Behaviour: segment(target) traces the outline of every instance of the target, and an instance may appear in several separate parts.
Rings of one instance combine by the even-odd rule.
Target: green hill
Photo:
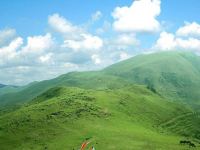
[[[24,87],[21,87],[14,90],[4,91],[1,95],[1,88],[0,91],[0,106],[4,105],[22,103],[30,100],[36,96],[49,89],[56,86],[67,86],[78,87],[86,89],[102,89],[109,88],[109,89],[121,87],[127,84],[140,84],[148,86],[148,88],[169,99],[176,100],[174,101],[180,100],[192,104],[198,104],[200,99],[200,93],[198,89],[200,89],[200,57],[190,52],[182,52],[177,51],[173,52],[164,52],[152,54],[142,55],[137,56],[132,58],[110,66],[100,71],[82,72],[74,72],[63,75],[54,79],[40,82],[35,82]]]
[[[121,78],[109,75],[105,75],[100,72],[94,72],[90,71],[92,72],[72,72],[51,80],[47,80],[39,82],[35,82],[24,87],[21,87],[17,89],[14,90],[16,91],[10,91],[1,95],[0,96],[0,106],[18,104],[30,101],[32,99],[45,91],[53,87],[59,86],[78,87],[86,89],[109,89],[122,87],[130,83]]]
[[[0,96],[1,96],[8,93],[17,92],[23,89],[21,88],[23,87],[11,86],[5,86],[1,88],[0,89]]]
[[[151,54],[144,55],[140,55],[124,61],[113,65],[103,70],[106,74],[118,76],[125,79],[133,83],[142,84],[146,84],[149,88],[154,90],[163,96],[175,100],[182,100],[188,103],[197,103],[200,99],[200,91],[199,93],[200,85],[200,57],[190,52],[182,52],[176,51],[174,52],[163,52]]]
[[[109,150],[122,149],[142,149],[147,149],[151,150],[158,149],[169,149],[174,150],[187,148],[188,146],[180,145],[179,141],[183,139],[188,139],[198,145],[197,140],[194,139],[194,134],[199,134],[200,132],[197,124],[189,124],[185,123],[185,127],[188,125],[187,129],[180,125],[174,127],[173,133],[168,131],[170,125],[165,125],[164,123],[169,124],[172,118],[192,116],[194,115],[192,111],[184,106],[163,100],[161,97],[150,91],[143,86],[128,86],[124,88],[102,90],[86,90],[78,88],[71,88],[59,87],[50,89],[31,101],[30,103],[17,110],[5,114],[0,117],[0,144],[2,150],[13,149],[48,149],[52,150],[57,149],[78,149],[83,141],[87,138],[90,138],[91,142],[97,149],[105,149]],[[199,120],[196,118],[192,117],[193,121]],[[190,133],[186,138],[186,133]]]
[[[188,144],[179,145],[180,140],[189,140],[199,148],[200,136],[200,131],[199,127],[200,119],[199,111],[200,97],[200,57],[190,52],[177,52],[164,52],[137,56],[110,66],[100,71],[78,72],[73,72],[62,75],[54,79],[38,82],[34,82],[25,86],[10,88],[0,88],[0,149],[4,150],[8,150],[34,149],[38,150],[49,149],[51,150],[78,149],[85,139],[89,139],[94,146],[98,149],[115,150],[119,150],[123,149],[130,150],[134,149],[139,150],[147,149],[176,150],[188,149]]]

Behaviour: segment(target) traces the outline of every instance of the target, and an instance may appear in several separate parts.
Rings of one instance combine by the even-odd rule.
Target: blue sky
[[[65,17],[75,24],[80,24],[84,23],[89,20],[91,15],[98,10],[107,15],[104,17],[111,19],[110,13],[111,13],[113,9],[117,6],[131,4],[132,2],[131,0],[127,0],[105,1],[103,2],[99,0],[84,0],[84,2],[81,0],[75,0],[71,1],[61,0],[56,1],[44,0],[33,0],[35,1],[27,0],[20,0],[16,1],[6,0],[2,0],[0,3],[0,14],[1,12],[0,20],[1,18],[0,26],[1,28],[8,27],[12,27],[16,28],[20,35],[27,36],[33,34],[40,34],[44,32],[47,25],[47,20],[48,16],[54,13],[58,13]]]
[[[188,50],[200,53],[200,16],[197,14],[200,7],[200,0],[139,0],[135,1],[131,0],[117,0],[113,1],[103,0],[75,0],[71,1],[61,0],[33,0],[19,0],[15,1],[7,0],[0,0],[0,83],[22,85],[37,80],[49,79],[70,71],[76,71],[100,69],[109,65],[136,55],[142,53],[147,53],[168,50]]]
[[[46,22],[48,16],[54,13],[58,13],[67,18],[71,21],[76,24],[80,24],[84,23],[90,19],[91,14],[98,10],[102,12],[105,16],[104,17],[109,20],[112,21],[111,13],[115,7],[120,6],[130,6],[133,0],[119,0],[109,1],[103,0],[105,1],[97,0],[84,0],[84,5],[82,0],[75,0],[71,1],[59,0],[55,1],[45,0],[33,0],[35,1],[27,0],[19,0],[15,1],[9,0],[0,0],[0,28],[11,27],[15,28],[18,32],[18,34],[24,37],[31,35],[44,33],[47,26],[47,20]],[[174,30],[179,26],[183,25],[184,21],[190,22],[195,21],[200,22],[200,17],[198,13],[200,6],[200,0],[163,0],[161,4],[162,11],[159,17],[160,20],[166,21],[173,25],[172,30]]]

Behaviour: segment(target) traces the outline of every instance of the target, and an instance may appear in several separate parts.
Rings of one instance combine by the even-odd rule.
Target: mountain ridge
[[[0,110],[0,144],[2,150],[13,149],[19,150],[24,149],[78,149],[85,139],[91,139],[91,143],[95,148],[112,150],[117,149],[130,149],[134,148],[139,150],[148,149],[153,150],[158,149],[169,150],[187,149],[189,145],[179,145],[180,141],[187,140],[199,147],[200,137],[200,133],[199,124],[200,124],[199,101],[198,96],[200,87],[198,86],[200,61],[199,57],[190,53],[170,52],[164,52],[158,54],[140,55],[127,60],[123,61],[99,71],[77,72],[73,72],[65,74],[53,79],[29,84],[25,86],[14,89],[9,89],[7,94],[1,92],[4,88],[0,89],[0,106],[5,109]]]
[[[68,149],[79,148],[83,139],[90,138],[92,139],[91,143],[96,147],[94,148],[102,149],[106,147],[108,150],[119,149],[130,149],[134,147],[139,150],[146,149],[170,149],[175,150],[187,147],[179,144],[179,140],[186,138],[191,140],[197,143],[199,137],[198,136],[200,132],[198,126],[199,119],[194,115],[192,110],[180,104],[176,104],[163,99],[163,98],[141,85],[131,85],[116,89],[101,89],[97,90],[76,88],[77,87],[58,87],[52,88],[41,94],[25,105],[16,110],[0,115],[0,143],[2,150],[13,149],[54,149],[64,149],[64,147]],[[197,124],[191,124],[191,121],[185,122],[186,128],[181,125],[182,121],[188,119],[197,122]],[[173,122],[173,118],[179,123],[175,126],[170,122]],[[11,143],[7,145],[3,143]]]
[[[186,102],[189,99],[195,100],[200,99],[200,96],[198,92],[195,88],[199,89],[200,81],[200,71],[199,67],[200,61],[200,57],[192,53],[188,52],[182,52],[179,51],[175,52],[166,52],[158,53],[147,55],[143,55],[137,56],[110,66],[103,71],[107,74],[113,75],[128,79],[131,82],[138,84],[143,84],[148,85],[153,88],[157,90],[160,94],[172,99],[184,99]],[[180,95],[184,93],[186,95]],[[190,92],[193,93],[194,94],[190,94]]]
[[[24,87],[17,91],[13,91],[6,93],[5,91],[2,95],[0,90],[0,104],[3,103],[5,104],[15,102],[17,103],[21,101],[28,101],[45,91],[52,87],[59,86],[65,86],[78,87],[88,89],[94,89],[116,88],[130,84],[140,84],[145,85],[149,88],[168,99],[176,100],[180,100],[189,103],[199,103],[200,97],[200,93],[195,89],[200,89],[200,57],[196,55],[191,52],[184,52],[176,51],[174,52],[162,52],[150,54],[145,54],[136,56],[127,60],[117,63],[99,71],[76,72],[72,72],[65,74],[53,79],[39,82],[35,82]],[[22,93],[28,93],[25,95]]]
[[[0,88],[2,88],[8,85],[0,84]]]

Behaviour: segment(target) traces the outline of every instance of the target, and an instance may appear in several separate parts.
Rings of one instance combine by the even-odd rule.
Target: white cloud
[[[109,36],[102,38],[101,37],[91,33],[85,28],[84,24],[80,25],[73,25],[70,21],[63,17],[58,14],[54,14],[50,16],[48,21],[49,25],[53,30],[49,30],[46,34],[42,35],[38,35],[28,36],[24,43],[22,37],[15,38],[16,34],[17,33],[13,34],[11,41],[7,42],[6,46],[0,46],[0,82],[8,84],[24,84],[32,81],[48,79],[66,73],[70,71],[79,71],[95,69],[99,69],[115,62],[121,60],[125,59],[129,57],[129,51],[125,48],[134,46],[138,42],[134,34],[117,34],[114,38]],[[112,35],[111,24],[105,21],[103,25],[103,32],[107,35]],[[99,19],[100,13],[97,12],[95,17],[92,19]],[[110,43],[105,40],[110,40]],[[11,31],[15,31],[14,29]]]
[[[3,62],[15,57],[17,53],[17,50],[21,47],[23,43],[23,39],[20,37],[15,38],[12,42],[11,40],[11,43],[9,45],[4,47],[0,48],[0,62],[1,62],[0,64],[4,63]]]
[[[186,39],[184,39],[177,37],[171,33],[163,32],[160,35],[160,36],[155,45],[153,48],[153,49],[160,50],[187,50],[200,51],[200,40],[195,38],[190,37]]]
[[[160,35],[159,39],[157,41],[155,46],[154,47],[155,49],[162,50],[172,50],[176,48],[176,44],[175,37],[173,34],[165,32],[162,32]]]
[[[92,21],[96,21],[100,19],[102,16],[102,15],[101,11],[97,11],[93,14],[92,15]]]
[[[194,36],[195,37],[200,36],[200,25],[198,23],[194,22],[190,23],[185,23],[185,26],[179,28],[176,33],[178,36],[183,36],[187,37],[190,36]]]
[[[125,33],[121,34],[118,34],[114,36],[112,36],[106,39],[104,39],[103,55],[109,57],[109,56],[113,57],[108,59],[114,59],[114,62],[125,59],[127,57],[124,55],[132,55],[138,48],[139,50],[140,45],[140,41],[136,38],[135,34],[132,34]]]
[[[79,31],[79,28],[75,26],[72,25],[71,22],[70,22],[66,19],[58,14],[54,14],[50,16],[49,17],[48,22],[51,27],[56,31],[63,34],[73,33]]]
[[[11,41],[8,45],[1,48],[0,49],[0,63],[1,67],[23,66],[24,65],[30,66],[34,65],[38,65],[38,63],[46,63],[51,62],[52,55],[50,55],[49,50],[50,52],[52,47],[53,49],[54,43],[54,42],[51,35],[48,32],[46,35],[42,36],[43,35],[29,37],[27,38],[27,42],[23,47],[23,39],[20,37],[18,37]]]
[[[52,61],[53,53],[48,53],[39,57],[39,61],[43,63],[50,63]]]
[[[93,36],[89,34],[81,34],[80,37],[81,35],[81,39],[79,40],[65,40],[64,43],[63,47],[71,48],[72,49],[76,51],[83,50],[96,50],[100,49],[103,45],[103,40],[97,36]]]
[[[50,26],[54,28],[55,30],[56,31],[63,34],[64,36],[64,43],[62,46],[62,47],[71,49],[75,51],[83,50],[96,50],[100,49],[103,45],[103,41],[100,37],[92,35],[93,34],[88,33],[82,28],[78,26],[72,25],[72,23],[65,18],[59,15],[59,14],[55,14],[51,16],[49,16],[49,22]],[[101,12],[99,11],[98,11],[93,15],[93,19],[97,19],[101,16]]]
[[[121,52],[120,55],[120,61],[126,60],[127,59],[131,57],[128,53],[124,52]]]
[[[116,42],[116,44],[120,45],[124,45],[128,46],[131,45],[129,46],[134,45],[138,45],[140,43],[136,38],[134,34],[122,34],[118,35],[118,36],[115,42]]]
[[[160,13],[161,12],[160,7],[161,1],[159,0],[135,0],[130,7],[117,7],[112,14],[112,15],[115,20],[113,24],[113,26],[116,31],[129,32],[155,32],[159,30],[160,28],[160,24],[158,20],[156,20],[156,18]]]
[[[2,39],[5,36],[9,37],[10,41],[2,42],[5,45],[1,46],[0,44],[0,82],[7,84],[16,84],[18,85],[27,83],[32,81],[48,79],[65,73],[70,71],[83,70],[90,69],[102,65],[100,55],[101,51],[99,51],[103,46],[103,40],[98,36],[92,34],[87,31],[87,29],[82,26],[74,25],[69,21],[65,18],[57,14],[52,14],[54,15],[50,16],[48,22],[53,32],[51,30],[47,33],[43,35],[38,35],[28,36],[26,42],[23,43],[23,39],[20,37],[15,38],[16,34],[14,29],[2,32]],[[101,15],[97,11],[95,20]],[[53,37],[55,32],[60,33]],[[59,34],[61,37],[60,39]]]
[[[94,64],[99,65],[97,64],[101,64],[102,61],[101,60],[99,56],[100,55],[94,54],[91,56],[91,58],[94,63]]]
[[[191,38],[190,38],[186,40],[178,38],[176,40],[177,46],[186,50],[193,50],[200,51],[200,40],[199,39]]]
[[[52,47],[54,43],[52,38],[51,34],[47,33],[46,35],[42,36],[43,35],[28,37],[27,40],[27,45],[24,47],[23,47],[22,51],[26,53],[40,53],[46,50],[47,50]]]

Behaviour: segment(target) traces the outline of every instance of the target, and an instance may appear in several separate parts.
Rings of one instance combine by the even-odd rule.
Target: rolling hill
[[[200,57],[190,52],[185,52],[175,51],[173,52],[163,52],[151,54],[144,55],[140,55],[118,63],[110,66],[100,71],[80,72],[72,72],[61,76],[54,79],[40,82],[35,82],[23,87],[18,88],[14,90],[6,92],[4,91],[1,95],[1,89],[0,92],[0,106],[2,105],[22,103],[28,101],[50,88],[57,86],[65,86],[78,87],[86,89],[99,89],[110,88],[110,89],[119,87],[124,86],[127,84],[140,84],[148,86],[150,89],[155,91],[159,94],[169,99],[177,101],[177,100],[188,103],[192,105],[199,104],[200,97],[200,93],[198,89],[200,89]]]
[[[78,87],[86,89],[96,89],[117,88],[125,86],[130,83],[121,78],[109,75],[104,75],[100,73],[102,72],[72,72],[67,74],[66,74],[54,79],[39,82],[35,82],[30,84],[26,86],[15,89],[15,91],[10,91],[1,95],[0,96],[0,106],[4,106],[8,105],[19,104],[30,101],[31,100],[35,97],[49,89],[53,87],[59,86]]]
[[[86,139],[90,139],[92,145],[93,145],[98,149],[108,149],[106,150],[125,149],[129,150],[136,149],[169,149],[174,150],[187,148],[187,145],[180,145],[179,141],[183,139],[189,139],[197,145],[198,141],[194,135],[199,135],[200,132],[197,124],[185,123],[184,126],[188,125],[186,129],[181,125],[174,126],[170,124],[172,118],[178,119],[178,115],[181,118],[190,117],[194,122],[199,121],[192,110],[184,106],[163,100],[160,96],[147,89],[143,86],[129,86],[111,90],[88,90],[77,88],[56,87],[48,90],[34,99],[29,103],[17,110],[5,114],[0,117],[0,141],[1,149],[5,150],[10,149],[48,149],[52,150],[57,149],[78,149],[83,141]],[[172,133],[168,128],[173,128]]]
[[[200,57],[190,52],[185,52],[176,51],[172,52],[163,52],[136,56],[127,60],[112,65],[100,71],[73,72],[62,75],[54,79],[38,82],[34,82],[25,86],[8,89],[0,88],[0,141],[1,149],[5,150],[10,149],[34,149],[38,150],[47,149],[53,150],[58,149],[78,149],[83,141],[87,139],[98,149],[116,150],[125,149],[129,150],[136,149],[138,150],[147,149],[177,150],[188,149],[189,145],[179,145],[180,140],[188,140],[194,143],[198,150],[200,139],[200,131],[199,127],[200,119],[199,111],[200,97]],[[16,109],[8,109],[17,105]]]
[[[188,103],[199,103],[200,97],[200,91],[199,93],[200,85],[200,57],[190,52],[184,52],[176,51],[174,52],[163,52],[145,55],[140,55],[119,63],[113,65],[103,70],[106,74],[118,76],[127,80],[133,83],[142,84],[146,85],[150,88],[153,89],[163,96],[173,100],[181,100]]]

